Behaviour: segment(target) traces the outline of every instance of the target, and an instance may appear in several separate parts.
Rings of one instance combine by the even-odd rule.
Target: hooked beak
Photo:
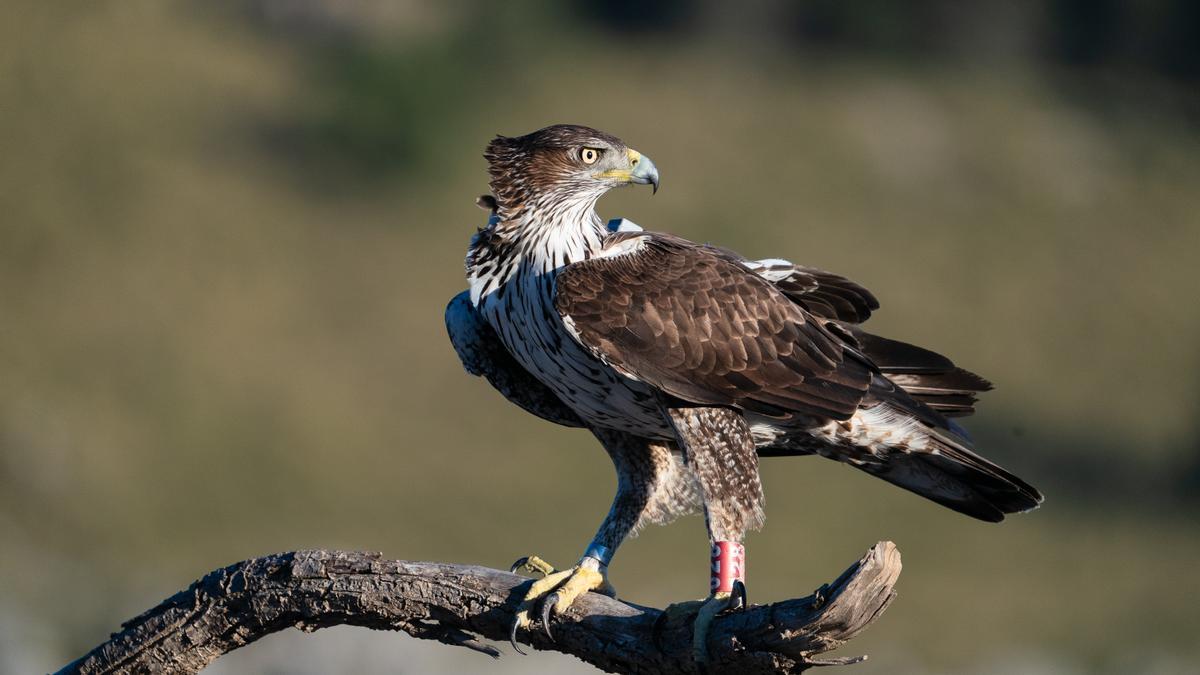
[[[592,175],[598,179],[616,181],[620,184],[649,184],[653,186],[653,192],[656,193],[659,186],[659,175],[657,169],[652,161],[635,150],[627,149],[628,168],[614,168]]]
[[[629,149],[628,152],[631,168],[630,177],[630,182],[643,185],[648,184],[652,185],[652,194],[656,193],[659,186],[659,175],[656,167],[650,159],[642,155],[635,150]]]

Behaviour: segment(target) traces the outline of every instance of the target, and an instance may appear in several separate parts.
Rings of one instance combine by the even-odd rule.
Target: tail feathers
[[[966,515],[985,521],[1001,522],[1007,514],[1028,511],[1038,507],[1044,498],[1038,490],[1005,469],[969,450],[949,433],[931,429],[931,446],[923,451],[893,452],[878,462],[863,463],[859,468],[896,485]]]

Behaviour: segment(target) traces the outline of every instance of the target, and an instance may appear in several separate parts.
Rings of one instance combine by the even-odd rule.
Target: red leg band
[[[711,553],[711,570],[710,591],[715,592],[732,592],[734,581],[745,581],[745,553],[743,544],[727,541],[714,542]]]

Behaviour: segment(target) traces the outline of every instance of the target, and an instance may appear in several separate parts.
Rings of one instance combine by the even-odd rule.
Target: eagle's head
[[[659,180],[658,172],[652,161],[614,136],[585,126],[569,125],[553,125],[520,137],[497,136],[488,146],[484,154],[489,163],[490,184],[502,212],[513,213],[534,204],[569,205],[592,205],[599,197],[612,188],[631,184],[649,184],[657,191]]]

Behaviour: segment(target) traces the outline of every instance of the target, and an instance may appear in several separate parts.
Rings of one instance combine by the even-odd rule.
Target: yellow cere
[[[598,172],[592,175],[598,179],[613,179],[627,181],[632,181],[631,169],[612,169],[601,172]],[[627,149],[627,155],[631,167],[635,165],[643,157],[638,151],[631,149]]]

